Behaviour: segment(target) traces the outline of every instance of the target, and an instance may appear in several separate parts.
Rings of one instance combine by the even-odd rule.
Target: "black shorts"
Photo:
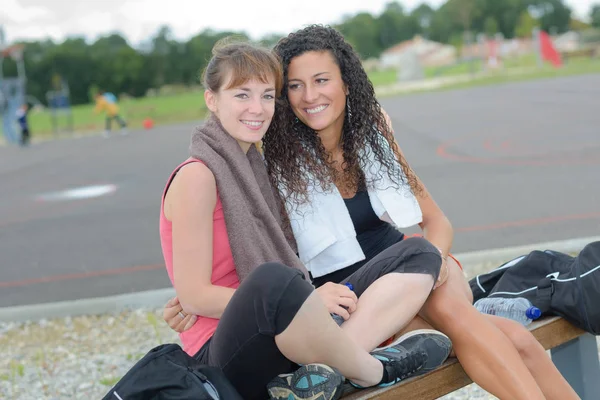
[[[437,248],[424,238],[418,237],[402,238],[369,260],[364,260],[348,267],[312,280],[316,288],[328,282],[343,283],[350,282],[354,287],[354,291],[358,297],[377,279],[390,272],[405,273],[419,273],[430,274],[436,281],[440,272],[442,258]]]
[[[341,281],[342,284],[348,282],[352,284],[356,295],[360,297],[365,290],[374,282],[381,277],[389,273],[414,273],[427,274],[431,275],[433,279],[433,284],[437,281],[440,271],[442,263],[442,258],[440,252],[435,246],[425,239],[420,237],[411,237],[392,245],[365,263],[357,270]]]
[[[276,346],[275,337],[286,329],[314,288],[304,277],[300,271],[277,263],[268,263],[258,267],[241,283],[224,311],[214,334],[198,352],[195,357],[203,363],[221,368],[225,374],[244,399],[267,399],[266,385],[279,374],[292,372],[299,367],[283,355]]]

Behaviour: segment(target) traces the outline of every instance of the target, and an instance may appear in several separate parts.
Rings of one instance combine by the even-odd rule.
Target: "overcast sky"
[[[125,35],[133,46],[148,38],[163,24],[170,26],[177,39],[186,39],[205,29],[245,31],[256,39],[268,33],[286,33],[310,23],[332,24],[340,21],[343,15],[366,11],[379,14],[388,0],[110,0],[0,0],[0,22],[4,27],[6,38],[9,43],[18,39],[39,39],[50,37],[59,41],[68,36],[84,36],[91,40],[101,35],[116,31]],[[569,0],[568,3],[579,17],[587,17],[592,3],[600,0]],[[423,0],[401,0],[402,4],[410,11]],[[444,0],[428,0],[431,6],[438,7]]]

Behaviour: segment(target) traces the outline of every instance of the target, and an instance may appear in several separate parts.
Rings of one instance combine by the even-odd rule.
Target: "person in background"
[[[19,125],[20,129],[20,142],[19,142],[22,147],[27,146],[30,142],[30,130],[28,120],[29,107],[27,103],[26,103],[19,107],[16,113],[17,121]]]
[[[103,137],[110,137],[112,122],[114,119],[120,126],[121,130],[121,134],[127,134],[126,121],[120,116],[116,96],[109,92],[99,91],[95,97],[96,106],[95,107],[95,113],[105,112],[105,129],[103,133]]]

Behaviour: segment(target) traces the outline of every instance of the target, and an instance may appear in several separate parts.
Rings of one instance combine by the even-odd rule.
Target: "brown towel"
[[[276,199],[262,157],[253,144],[245,155],[237,141],[226,132],[216,117],[211,116],[204,124],[196,128],[192,135],[190,153],[192,157],[204,162],[215,176],[218,193],[222,201],[228,235],[238,277],[242,282],[253,269],[266,262],[278,262],[301,270],[308,280],[308,273],[296,254],[295,244],[287,241],[281,221],[281,204]]]

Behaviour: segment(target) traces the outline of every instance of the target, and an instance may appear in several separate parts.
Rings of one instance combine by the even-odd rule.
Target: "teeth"
[[[260,121],[240,121],[243,123],[249,126],[252,126],[257,127],[262,125],[264,123]]]
[[[314,114],[322,111],[328,106],[326,105],[323,105],[310,109],[305,110],[310,114]]]

